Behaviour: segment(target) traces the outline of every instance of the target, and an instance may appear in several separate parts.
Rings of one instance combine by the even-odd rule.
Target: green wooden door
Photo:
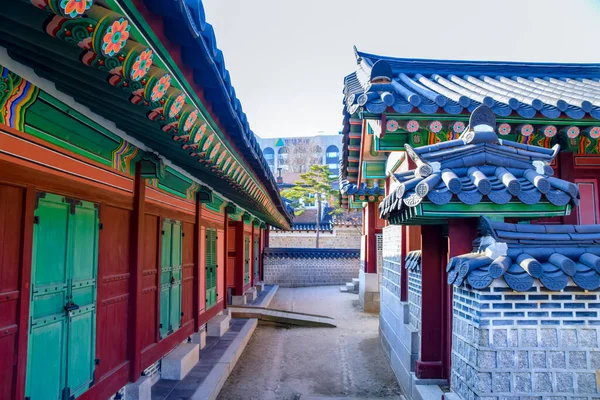
[[[244,283],[248,283],[250,279],[250,270],[249,272],[250,266],[250,237],[248,236],[244,236],[244,255],[245,259],[244,272]]]
[[[40,194],[35,212],[32,265],[31,294],[26,393],[30,399],[65,399],[72,396],[77,397],[88,389],[93,380],[95,351],[95,317],[98,229],[98,212],[93,203],[82,202],[51,194]]]
[[[216,229],[207,229],[206,233],[206,307],[207,309],[216,304],[217,296],[216,287],[217,289],[217,233]]]
[[[165,219],[163,221],[161,247],[161,265],[160,288],[160,337],[163,338],[179,328],[181,319],[181,285],[182,263],[182,235],[183,237],[181,222]]]
[[[259,271],[259,240],[256,236],[254,239],[253,257],[254,265],[254,274],[257,278],[258,277]]]

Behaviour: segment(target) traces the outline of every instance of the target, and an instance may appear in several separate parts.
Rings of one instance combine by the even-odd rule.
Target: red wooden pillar
[[[131,362],[129,381],[134,382],[141,376],[141,363],[142,341],[141,334],[143,309],[142,300],[143,264],[145,205],[145,180],[141,175],[142,168],[138,162],[134,183],[134,201],[133,222],[134,226],[132,230],[133,235],[131,253],[131,264],[132,268],[130,286],[131,299],[130,304],[130,312],[133,318],[129,318],[130,346],[129,344],[130,353],[129,358]]]
[[[16,358],[16,380],[15,389],[13,393],[15,399],[23,399],[26,385],[26,378],[28,339],[30,306],[30,290],[33,246],[34,217],[36,197],[36,190],[34,186],[28,185],[26,189],[23,208],[22,233],[20,240],[22,244],[20,264],[21,277],[19,291],[19,305],[17,357]]]
[[[261,223],[259,242],[259,280],[262,281],[264,280],[263,276],[263,261],[265,238],[265,228],[263,228]]]
[[[223,258],[224,261],[222,265],[218,267],[224,269],[223,280],[224,307],[226,308],[228,304],[227,282],[228,280],[228,270],[227,266],[228,262],[228,243],[229,211],[226,205],[224,213],[224,222],[223,229],[224,243],[223,249],[224,253]]]
[[[421,349],[420,360],[416,360],[415,371],[417,378],[428,379],[443,378],[443,367],[444,359],[442,342],[443,338],[442,330],[444,295],[444,288],[442,262],[446,257],[443,241],[443,227],[439,225],[423,225],[421,229],[422,247],[422,259],[421,264],[422,280],[421,284],[422,290],[421,296],[422,300],[421,311]]]
[[[194,251],[194,278],[193,301],[193,307],[195,332],[200,329],[200,310],[204,309],[204,305],[201,301],[201,292],[206,293],[206,290],[204,286],[206,279],[202,279],[202,262],[203,250],[201,245],[202,241],[202,207],[203,201],[197,195],[195,220],[194,239],[195,248]]]
[[[377,273],[377,246],[375,232],[376,227],[377,211],[375,202],[369,202],[365,208],[365,219],[366,251],[366,262],[365,273]]]
[[[251,287],[255,285],[254,266],[254,260],[256,256],[254,253],[255,253],[254,239],[255,229],[255,221],[251,221],[250,251],[250,255],[252,256],[249,257],[250,263],[249,267],[250,285]]]
[[[242,221],[237,221],[234,223],[235,227],[235,244],[236,248],[235,259],[234,272],[234,283],[235,295],[240,296],[244,294],[244,225],[243,219]]]
[[[574,159],[575,161],[574,153],[570,152],[564,152],[560,151],[559,154],[559,168],[558,170],[560,179],[565,180],[569,182],[575,182],[575,168]],[[577,215],[579,214],[575,206],[571,211],[570,215],[562,217],[562,223],[567,224],[577,224],[578,220]]]
[[[447,284],[447,273],[445,267],[450,258],[464,254],[469,253],[473,250],[472,243],[477,236],[477,218],[469,218],[467,219],[449,219],[448,230],[447,251],[447,255],[442,265],[444,288],[443,322],[444,330],[442,338],[442,349],[444,356],[444,378],[450,382],[451,367],[452,337],[453,301],[453,286]]]
[[[264,248],[268,248],[269,246],[270,227],[270,226],[267,225],[264,234]]]

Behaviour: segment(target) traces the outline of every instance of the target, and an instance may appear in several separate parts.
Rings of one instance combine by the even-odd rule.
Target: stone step
[[[255,285],[257,292],[259,292],[259,293],[263,291],[264,291],[264,286],[265,288],[264,282],[257,282]]]
[[[182,380],[199,361],[199,344],[187,343],[181,344],[161,360],[161,379],[176,380]]]
[[[356,286],[358,286],[360,281],[360,279],[358,278],[353,278],[352,281]]]
[[[349,282],[345,284],[347,285],[346,286],[348,290],[349,291],[354,291],[356,290],[355,287],[354,283]]]
[[[340,292],[346,293],[349,292],[348,288],[345,286],[340,286]]]
[[[246,303],[251,303],[256,300],[256,299],[258,295],[257,289],[253,287],[253,288],[248,289],[244,294],[246,298]]]
[[[217,315],[207,322],[207,336],[214,337],[222,337],[229,328],[231,317],[229,313],[225,314]]]

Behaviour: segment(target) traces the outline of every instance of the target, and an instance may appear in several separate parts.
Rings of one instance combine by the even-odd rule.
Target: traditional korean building
[[[600,118],[600,65],[414,60],[379,56],[356,51],[357,68],[344,81],[344,138],[341,195],[347,207],[363,208],[365,222],[362,283],[380,299],[380,335],[383,348],[408,398],[417,399],[523,399],[536,398],[591,399],[597,397],[598,341],[599,273],[598,198]],[[378,245],[383,250],[378,263]]]
[[[36,0],[10,2],[0,12],[0,251],[0,399],[108,399],[129,382],[136,382],[144,370],[198,332],[233,300],[240,301],[261,278],[262,253],[270,227],[290,228],[290,216],[280,198],[278,187],[237,98],[211,25],[206,22],[201,1],[117,0]]]

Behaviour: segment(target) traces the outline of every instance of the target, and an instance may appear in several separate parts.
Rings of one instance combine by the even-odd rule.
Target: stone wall
[[[335,225],[332,233],[329,231],[321,232],[319,240],[319,247],[326,248],[359,249],[361,238],[361,226],[351,226]],[[316,241],[316,232],[296,231],[282,231],[272,230],[269,235],[269,246],[273,248],[314,248]]]
[[[551,292],[538,286],[525,293],[511,291],[501,280],[496,280],[491,288],[479,290],[454,289],[454,309],[452,355],[452,389],[464,399],[559,400],[595,400],[600,399],[597,378],[600,362],[599,336],[600,320],[598,314],[600,307],[598,293],[586,292],[577,287],[569,286],[562,292]]]
[[[293,287],[327,285],[343,285],[359,275],[359,250],[353,249],[296,249],[290,248],[284,249],[266,248],[264,255],[264,281],[268,284],[277,284],[283,287]]]
[[[388,359],[392,368],[403,391],[409,399],[414,398],[413,393],[416,389],[414,372],[415,362],[418,358],[419,346],[419,331],[410,321],[409,302],[400,302],[400,276],[407,271],[401,269],[401,226],[391,225],[383,229],[383,271],[381,291],[380,316],[380,337],[384,353]],[[412,322],[416,321],[414,314]]]

